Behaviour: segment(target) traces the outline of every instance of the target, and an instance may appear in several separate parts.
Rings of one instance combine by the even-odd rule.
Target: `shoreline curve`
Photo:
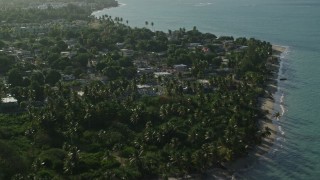
[[[238,159],[234,161],[229,163],[223,164],[226,169],[215,168],[207,172],[207,179],[236,179],[240,172],[244,172],[252,168],[256,162],[257,162],[262,158],[270,162],[270,158],[266,157],[267,154],[271,152],[276,140],[280,135],[285,133],[281,131],[281,127],[276,122],[284,115],[285,111],[281,108],[283,101],[284,95],[281,91],[279,87],[280,72],[282,65],[282,59],[283,55],[287,53],[289,47],[285,46],[277,45],[272,45],[273,52],[273,56],[278,57],[278,63],[271,65],[274,71],[274,73],[270,76],[270,80],[266,85],[266,91],[273,96],[261,98],[259,106],[262,110],[268,112],[266,115],[266,119],[259,119],[260,129],[269,128],[271,135],[262,139],[262,142],[249,152],[247,156]],[[277,112],[281,113],[279,117],[274,116]],[[276,109],[276,106],[279,106],[279,109]],[[277,100],[273,99],[275,96]]]

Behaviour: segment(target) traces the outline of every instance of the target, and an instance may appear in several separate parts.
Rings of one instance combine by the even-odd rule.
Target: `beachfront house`
[[[18,100],[15,98],[11,96],[6,96],[8,97],[1,98],[0,107],[0,112],[11,112],[16,111],[19,106],[18,105]]]
[[[182,72],[187,70],[187,65],[183,64],[176,64],[178,65],[173,65],[173,68],[178,72]]]
[[[133,50],[125,49],[121,49],[121,55],[125,57],[130,57],[134,55],[134,51]]]
[[[168,72],[154,72],[154,77],[156,78],[161,77],[165,77],[173,75],[172,74]]]
[[[189,43],[188,45],[188,49],[193,50],[195,50],[197,48],[202,48],[203,47],[201,43]]]
[[[140,95],[151,96],[155,96],[157,95],[156,92],[152,86],[144,84],[140,85],[137,85],[138,92]]]
[[[147,68],[137,68],[137,73],[140,74],[144,74],[153,73],[154,72],[154,68],[150,67],[145,67]]]
[[[122,43],[118,42],[117,44],[116,42],[116,46],[119,48],[123,48],[125,44],[126,43]]]

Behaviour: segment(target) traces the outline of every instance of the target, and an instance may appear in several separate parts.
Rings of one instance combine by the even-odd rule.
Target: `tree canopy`
[[[6,54],[0,54],[0,73],[6,76],[3,81],[11,86],[0,85],[1,96],[9,95],[16,98],[17,102],[0,105],[1,110],[6,106],[17,106],[17,111],[0,114],[0,160],[1,178],[26,179],[147,179],[179,177],[194,173],[203,173],[209,169],[244,156],[268,134],[268,130],[259,129],[259,119],[265,118],[265,113],[257,107],[259,98],[271,96],[263,90],[272,71],[267,64],[278,62],[273,57],[270,43],[254,39],[226,37],[217,38],[214,34],[200,32],[196,27],[188,31],[184,28],[166,33],[143,28],[133,28],[123,24],[122,18],[105,15],[98,19],[88,17],[88,8],[72,5],[58,9],[51,7],[44,11],[33,9],[14,10],[8,13],[0,12],[2,18],[9,22],[26,23],[63,18],[69,20],[86,20],[76,30],[58,26],[51,28],[49,32],[39,35],[31,33],[19,36],[6,30],[12,36],[11,49],[5,49]],[[105,1],[93,1],[101,4]],[[15,52],[15,58],[9,55]]]

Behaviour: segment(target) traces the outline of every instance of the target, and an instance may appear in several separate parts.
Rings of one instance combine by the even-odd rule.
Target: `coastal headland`
[[[1,94],[1,122],[6,129],[0,129],[1,135],[0,145],[11,152],[0,152],[0,157],[7,159],[0,162],[0,168],[4,169],[0,179],[20,178],[29,177],[48,179],[93,179],[97,178],[114,179],[145,179],[174,177],[179,178],[194,173],[203,174],[210,168],[233,169],[227,165],[257,149],[256,145],[261,143],[261,138],[266,137],[272,132],[271,124],[258,119],[266,119],[267,111],[272,109],[272,103],[260,99],[272,99],[272,88],[276,90],[276,85],[265,86],[272,78],[268,76],[277,70],[278,58],[271,56],[273,52],[271,43],[251,38],[236,38],[229,36],[218,37],[213,34],[200,32],[195,25],[190,31],[183,28],[166,32],[152,30],[146,27],[153,26],[153,22],[145,22],[146,28],[131,28],[123,18],[104,15],[99,18],[88,16],[88,6],[68,5],[60,8],[36,9],[24,9],[20,14],[28,14],[27,20],[8,10],[0,13],[7,20],[1,23],[2,27],[0,33],[4,40],[0,42],[1,48]]]
[[[279,120],[280,116],[280,109],[275,109],[278,102],[275,98],[278,91],[279,75],[281,60],[280,56],[287,51],[288,47],[277,45],[272,45],[273,55],[277,60],[272,63],[268,64],[269,68],[273,69],[273,73],[269,76],[269,80],[266,84],[265,92],[270,96],[261,97],[258,105],[266,114],[266,118],[260,119],[259,124],[261,130],[268,128],[270,132],[269,136],[263,138],[261,143],[249,152],[247,156],[240,158],[232,162],[224,164],[224,168],[220,169],[216,168],[212,170],[208,171],[206,178],[221,179],[231,179],[235,178],[240,174],[249,170],[253,167],[255,163],[259,161],[262,157],[266,160],[270,160],[266,155],[271,152],[275,141],[278,135],[279,131],[278,127],[275,121]]]
[[[278,130],[277,125],[272,122],[277,120],[277,115],[278,111],[275,107],[276,100],[274,99],[276,94],[278,90],[277,83],[278,85],[278,77],[279,79],[278,72],[280,67],[281,59],[278,57],[277,63],[269,64],[274,70],[272,75],[270,76],[270,80],[268,81],[265,89],[271,96],[260,98],[260,108],[267,113],[266,118],[260,120],[260,128],[263,129],[267,128],[270,129],[270,135],[262,139],[262,143],[259,145],[252,151],[244,159],[240,159],[231,164],[229,168],[237,171],[248,168],[251,165],[253,165],[254,161],[259,160],[263,156],[270,151],[277,136]],[[286,47],[274,45],[272,46],[274,53],[275,56],[279,56],[286,51]]]

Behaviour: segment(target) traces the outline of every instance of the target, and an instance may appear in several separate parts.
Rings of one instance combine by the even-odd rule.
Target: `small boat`
[[[287,78],[280,78],[280,82],[281,81],[287,80]]]

